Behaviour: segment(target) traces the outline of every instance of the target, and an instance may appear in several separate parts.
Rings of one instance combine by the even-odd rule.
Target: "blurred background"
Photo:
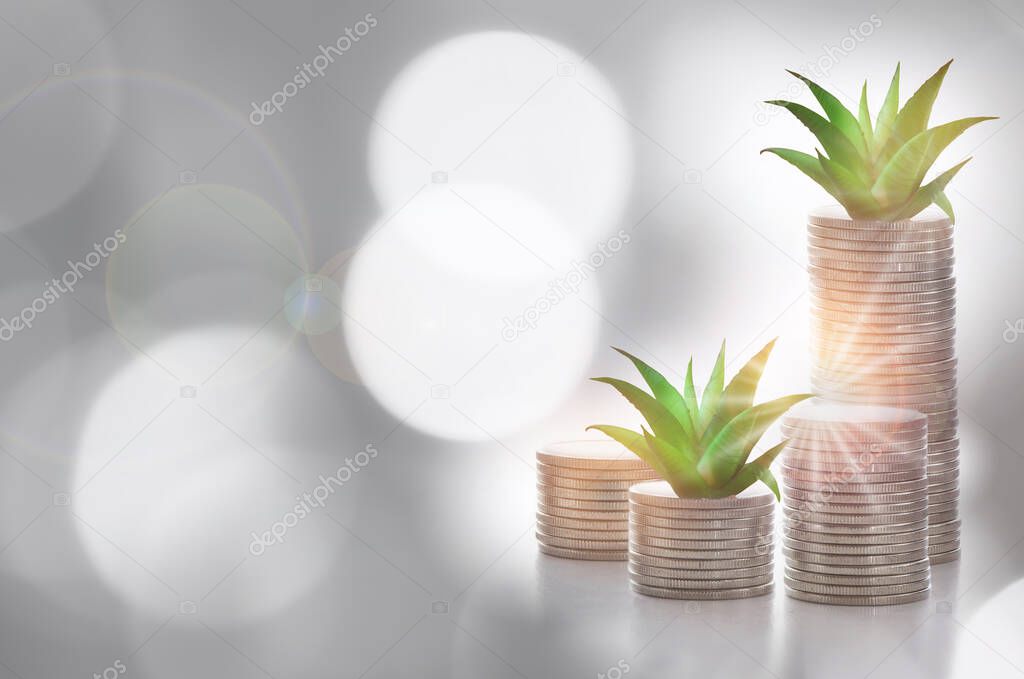
[[[1024,502],[1018,484],[1024,470],[1024,199],[1017,170],[1023,143],[1024,6],[1012,0],[895,0],[810,4],[789,0],[686,1],[326,0],[3,0],[0,8],[0,235],[0,679],[47,677],[556,677],[618,674],[729,676],[1020,676],[1024,667]],[[623,346],[679,380],[692,354],[702,382],[724,337],[730,373],[772,337],[780,339],[760,390],[763,398],[809,389],[804,217],[829,197],[778,159],[757,155],[764,146],[812,147],[800,124],[759,102],[811,98],[784,69],[799,70],[851,102],[866,76],[874,111],[899,60],[904,97],[951,56],[955,60],[932,119],[999,115],[956,141],[937,166],[975,156],[948,193],[957,209],[964,560],[936,571],[933,600],[890,610],[839,610],[773,597],[712,605],[649,600],[629,593],[623,565],[565,562],[537,555],[533,536],[534,450],[545,441],[583,437],[590,423],[636,421],[624,402],[586,377],[629,374],[610,346]]]

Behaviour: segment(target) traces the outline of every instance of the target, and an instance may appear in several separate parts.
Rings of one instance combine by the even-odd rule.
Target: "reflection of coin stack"
[[[953,233],[949,218],[932,208],[909,220],[893,222],[854,221],[837,207],[817,211],[809,217],[809,256],[812,304],[813,385],[819,394],[835,400],[908,408],[928,415],[928,453],[930,557],[933,565],[959,558],[959,455],[955,339],[955,280],[953,276]]]
[[[537,536],[540,552],[559,557],[587,560],[626,560],[628,539],[628,490],[631,484],[659,477],[643,460],[613,441],[574,441],[548,445],[537,453],[537,491],[538,495]]]
[[[768,489],[760,485],[750,487],[736,496],[714,499],[695,499],[679,498],[666,481],[656,481],[634,485],[629,492],[630,517],[629,572],[633,590],[644,595],[678,599],[734,599],[763,595],[772,591],[773,573],[772,535],[775,498]]]
[[[787,594],[794,598],[827,604],[876,605],[905,603],[927,598],[930,587],[928,540],[927,419],[922,414],[904,409],[831,403],[817,400],[803,403],[785,417],[782,433],[791,440],[783,455],[784,546]]]

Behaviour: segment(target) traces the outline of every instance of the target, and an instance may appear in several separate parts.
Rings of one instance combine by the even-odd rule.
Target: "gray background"
[[[0,316],[13,317],[69,266],[119,228],[130,234],[124,246],[0,349],[0,679],[124,674],[143,677],[538,677],[599,676],[622,661],[635,676],[1018,676],[1024,673],[1024,504],[1019,491],[1024,445],[1024,345],[1010,329],[1023,317],[1024,227],[1017,167],[1022,146],[1024,7],[1012,0],[859,2],[505,2],[500,0],[355,2],[228,0],[52,0],[0,3],[1,105]],[[604,225],[565,224],[587,247],[624,228],[632,243],[594,274],[587,291],[550,314],[550,337],[584,313],[598,330],[583,351],[586,374],[627,374],[607,346],[623,345],[677,376],[692,351],[702,378],[722,337],[728,337],[730,368],[776,334],[782,337],[763,393],[807,389],[804,214],[826,197],[780,161],[756,155],[764,145],[810,146],[793,120],[765,116],[757,101],[787,94],[785,69],[813,63],[873,14],[882,24],[832,67],[822,83],[848,95],[869,75],[876,107],[895,61],[904,61],[904,96],[950,56],[956,59],[934,117],[993,114],[1002,118],[965,134],[939,165],[976,155],[949,193],[958,210],[957,255],[964,534],[963,562],[936,570],[931,600],[893,610],[832,609],[790,601],[781,593],[747,602],[689,605],[631,595],[622,564],[575,563],[540,557],[532,537],[533,449],[547,439],[577,437],[596,417],[633,418],[612,394],[582,380],[537,418],[496,434],[484,421],[474,442],[426,435],[363,387],[337,327],[307,342],[280,308],[289,285],[325,268],[344,287],[346,263],[369,232],[401,209],[377,198],[370,169],[375,138],[416,151],[399,130],[385,129],[378,110],[395,78],[423,52],[452,37],[485,31],[525,35],[556,78],[603,76],[614,97],[589,103],[622,132],[621,206]],[[308,59],[370,11],[380,24],[277,114],[258,127],[249,123],[250,102],[267,100]],[[250,532],[267,530],[295,501],[368,444],[380,454],[261,557],[249,553]],[[473,410],[487,393],[460,396],[457,384],[447,400],[427,387],[408,397],[427,408]],[[522,96],[470,148],[499,144],[532,103]],[[594,170],[541,151],[535,163],[569,180]],[[377,340],[389,347],[415,347],[422,327]],[[421,162],[423,185],[439,170],[459,187],[458,171]],[[334,324],[345,324],[341,292],[329,287]],[[468,375],[491,354],[460,357]],[[539,384],[550,378],[540,370],[513,377]],[[577,75],[558,75],[558,63],[580,63]]]

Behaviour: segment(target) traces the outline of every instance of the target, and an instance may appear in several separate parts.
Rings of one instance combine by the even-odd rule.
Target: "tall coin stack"
[[[783,421],[783,435],[790,439],[782,458],[785,576],[787,595],[816,603],[870,606],[905,603],[927,598],[930,587],[928,539],[927,421],[925,415],[909,410],[884,407],[852,405],[813,400],[794,408]]]
[[[819,210],[809,216],[809,270],[811,281],[813,384],[818,394],[835,400],[908,408],[928,415],[928,454],[930,558],[933,564],[956,560],[960,554],[958,413],[957,408],[957,362],[955,348],[955,280],[953,276],[953,230],[949,218],[933,207],[911,219],[891,222],[853,220],[839,207]]]
[[[538,505],[536,528],[540,552],[554,556],[585,560],[626,560],[628,541],[628,489],[634,483],[659,477],[645,462],[616,442],[609,441],[574,441],[551,444],[536,452]]]
[[[770,593],[773,586],[773,523],[775,497],[765,486],[751,486],[736,496],[714,499],[680,499],[666,481],[637,483],[629,489],[629,576],[633,590],[642,594],[664,598],[718,600],[752,597]]]

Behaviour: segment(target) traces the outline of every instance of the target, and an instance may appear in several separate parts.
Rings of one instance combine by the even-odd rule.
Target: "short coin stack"
[[[928,414],[930,529],[929,553],[933,564],[956,560],[960,555],[958,414],[957,409],[957,361],[955,349],[956,288],[953,273],[953,230],[949,218],[933,207],[911,219],[892,222],[851,220],[840,207],[819,210],[809,217],[809,271],[811,277],[813,384],[817,393],[836,400],[907,408]]]
[[[752,486],[735,496],[716,499],[686,499],[678,497],[666,481],[638,483],[629,489],[629,577],[634,591],[651,596],[678,599],[724,600],[759,596],[773,591],[773,523],[775,497],[765,486]]]
[[[658,478],[657,474],[642,460],[615,441],[575,441],[550,444],[537,452],[537,483],[538,505],[536,528],[540,551],[553,556],[585,560],[626,560],[628,541],[628,490],[631,485],[640,481]]]
[[[905,603],[927,598],[930,587],[928,544],[927,417],[908,409],[842,404],[812,400],[793,409],[783,421],[783,433],[789,440],[782,464],[784,529],[785,580],[788,596],[816,603],[872,606]]]

